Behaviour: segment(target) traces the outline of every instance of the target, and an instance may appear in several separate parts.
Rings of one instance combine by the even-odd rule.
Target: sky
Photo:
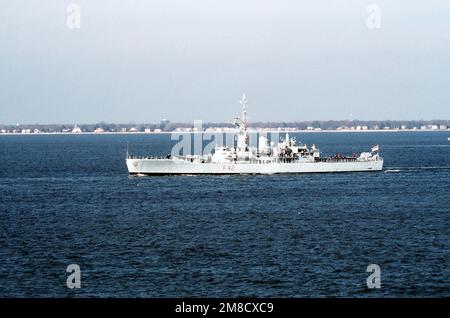
[[[240,113],[239,97],[245,92],[248,99],[249,121],[290,121],[346,119],[377,120],[450,119],[450,0],[398,0],[394,1],[334,0],[303,1],[297,0],[74,0],[3,0],[0,6],[0,124],[96,123],[101,121],[116,123],[151,123],[166,118],[174,122],[191,122],[196,119],[217,122],[227,122]]]

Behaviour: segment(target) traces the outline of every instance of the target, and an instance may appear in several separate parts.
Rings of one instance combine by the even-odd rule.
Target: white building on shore
[[[71,132],[74,133],[80,133],[83,131],[76,125],[75,125]]]

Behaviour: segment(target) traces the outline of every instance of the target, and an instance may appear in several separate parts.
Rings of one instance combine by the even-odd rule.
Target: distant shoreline
[[[27,136],[50,135],[152,135],[175,134],[196,134],[200,133],[209,134],[214,134],[237,133],[237,131],[164,131],[160,132],[80,132],[76,133],[68,132],[50,132],[28,133],[0,133],[0,136]],[[282,133],[357,133],[380,132],[393,132],[391,133],[400,132],[450,132],[450,129],[390,129],[382,130],[384,129],[372,130],[279,130],[275,129],[273,130],[250,130],[250,132],[265,133],[271,133],[275,132]]]

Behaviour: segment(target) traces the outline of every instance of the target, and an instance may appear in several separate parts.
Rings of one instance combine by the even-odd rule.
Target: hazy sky
[[[187,122],[196,119],[207,121],[228,121],[240,112],[239,98],[244,91],[249,99],[248,112],[251,121],[278,121],[328,119],[450,119],[450,0],[405,0],[385,1],[341,0],[293,1],[277,0],[135,0],[38,0],[3,0],[0,6],[0,123],[34,123],[157,122],[162,118]],[[81,8],[81,29],[67,28],[67,6],[73,2]],[[367,28],[367,6],[375,2],[381,10],[381,28]]]

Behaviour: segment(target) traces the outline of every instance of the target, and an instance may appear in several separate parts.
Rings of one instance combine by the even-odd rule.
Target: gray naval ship
[[[231,147],[216,145],[212,154],[202,155],[173,156],[168,154],[165,158],[145,157],[139,157],[126,153],[126,164],[130,175],[174,175],[185,174],[189,175],[206,174],[268,174],[346,172],[381,171],[383,166],[383,158],[379,157],[379,145],[372,146],[371,151],[349,156],[337,155],[330,157],[321,157],[319,150],[314,143],[310,148],[305,144],[297,143],[295,138],[290,138],[287,132],[283,141],[270,142],[266,136],[260,136],[258,140],[258,147],[250,147],[249,142],[249,135],[246,106],[247,100],[244,93],[241,101],[242,107],[242,119],[235,117],[235,124],[238,129],[237,143]]]

